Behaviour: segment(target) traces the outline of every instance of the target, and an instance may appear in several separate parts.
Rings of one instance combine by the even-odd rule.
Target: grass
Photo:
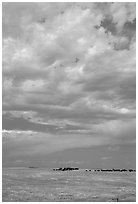
[[[85,170],[74,171],[68,172],[56,172],[49,169],[44,169],[14,168],[3,168],[3,182],[2,201],[5,202],[52,202],[114,202],[136,202],[136,173],[132,172],[123,173],[111,172],[104,173],[102,172],[85,172]]]

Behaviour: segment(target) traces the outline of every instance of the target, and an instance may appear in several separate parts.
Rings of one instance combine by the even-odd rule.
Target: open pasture
[[[24,168],[3,168],[3,202],[45,202],[88,202],[114,202],[118,201],[123,202],[136,202],[136,172],[123,172],[119,173],[115,172],[106,172],[108,173],[90,171],[92,172],[86,172],[83,169],[78,171],[64,172],[55,172],[50,169],[38,168],[34,169]]]

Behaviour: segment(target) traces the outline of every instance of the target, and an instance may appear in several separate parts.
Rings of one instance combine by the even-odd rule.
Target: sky
[[[136,104],[136,3],[123,2],[105,3],[74,3],[55,2],[49,3],[41,3],[33,2],[29,3],[3,2],[2,7],[2,30],[3,34],[2,39],[2,84],[2,127],[3,167],[22,166],[29,166],[31,165],[43,167],[76,166],[83,168],[135,168],[136,152],[136,124],[135,120]]]

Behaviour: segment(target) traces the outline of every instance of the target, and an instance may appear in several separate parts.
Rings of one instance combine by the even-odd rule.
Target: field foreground
[[[36,168],[38,169],[20,168],[3,168],[3,182],[2,180],[3,188],[3,202],[47,202],[95,202],[117,202],[115,201],[124,202],[136,202],[136,172],[126,172],[128,173],[120,172],[105,172],[107,173],[99,172],[86,172],[83,169],[78,171],[61,172],[53,171],[50,169],[44,169]]]

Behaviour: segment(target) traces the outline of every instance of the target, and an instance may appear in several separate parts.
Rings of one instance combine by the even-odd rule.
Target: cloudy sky
[[[135,130],[135,81],[136,61],[135,57],[136,47],[136,7],[135,3],[62,3],[3,3],[3,57],[3,67],[2,71],[3,89],[3,166],[26,166],[31,165],[51,167],[56,166],[69,165],[94,168],[101,167],[135,167],[135,139],[136,135]]]

